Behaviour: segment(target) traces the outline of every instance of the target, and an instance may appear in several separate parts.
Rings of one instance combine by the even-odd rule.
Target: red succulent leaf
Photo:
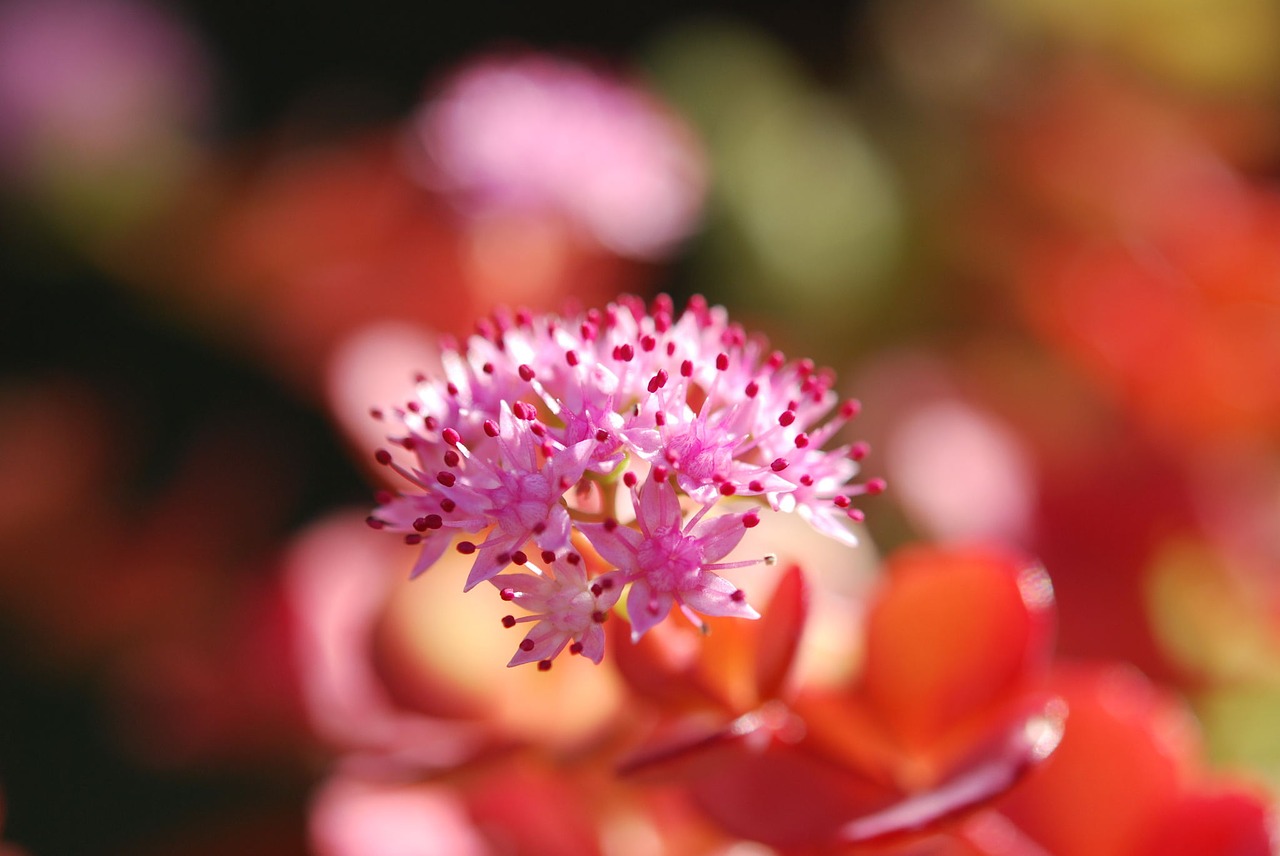
[[[1137,856],[1271,856],[1279,842],[1274,841],[1270,827],[1272,820],[1266,799],[1259,794],[1235,786],[1184,795],[1165,809],[1162,817],[1153,825],[1145,842],[1136,852]]]
[[[868,615],[867,657],[860,690],[892,735],[905,746],[919,749],[933,745],[954,727],[988,709],[1039,676],[1049,660],[1054,616],[1052,586],[1041,566],[1020,556],[985,548],[939,550],[921,547],[900,552],[889,560],[889,577]]]
[[[1067,669],[1052,678],[1051,689],[1062,694],[1071,710],[1071,719],[1060,747],[1036,775],[1009,794],[999,807],[1012,821],[1055,856],[1131,856],[1146,831],[1169,812],[1200,750],[1198,736],[1188,712],[1169,695],[1161,693],[1140,674],[1127,666]]]
[[[763,610],[758,629],[755,665],[755,683],[758,697],[763,700],[779,697],[784,691],[800,642],[808,614],[809,589],[799,565],[792,565],[781,577],[768,604]]]
[[[858,777],[800,746],[774,741],[758,749],[746,746],[724,747],[706,754],[702,775],[692,781],[689,788],[697,805],[728,834],[784,849],[828,847],[851,817],[874,813],[900,799],[901,795]]]
[[[1004,728],[975,755],[975,760],[930,789],[915,793],[881,810],[849,822],[840,830],[839,839],[852,843],[870,842],[933,829],[947,821],[986,805],[1007,792],[1055,751],[1063,736],[1066,719],[1066,708],[1061,699],[1054,697],[1037,706],[1035,710]]]

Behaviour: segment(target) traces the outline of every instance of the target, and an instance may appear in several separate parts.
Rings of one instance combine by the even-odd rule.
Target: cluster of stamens
[[[421,547],[414,575],[433,565],[451,545],[462,555],[475,556],[464,590],[488,581],[529,614],[503,624],[534,623],[510,664],[536,662],[545,669],[564,648],[599,662],[604,650],[600,625],[626,590],[627,617],[637,638],[676,608],[701,627],[699,615],[757,617],[742,592],[714,572],[769,560],[722,561],[766,510],[798,513],[819,531],[852,545],[856,540],[847,522],[863,519],[854,499],[883,490],[883,481],[853,482],[868,448],[862,442],[823,449],[860,409],[856,400],[838,401],[832,373],[807,360],[791,361],[729,322],[724,310],[695,297],[677,319],[670,299],[660,295],[649,308],[632,296],[572,319],[518,312],[483,321],[463,349],[446,349],[441,379],[418,378],[413,400],[375,416],[404,426],[374,458],[408,483],[397,496],[381,495],[369,525],[402,533],[406,542]]]

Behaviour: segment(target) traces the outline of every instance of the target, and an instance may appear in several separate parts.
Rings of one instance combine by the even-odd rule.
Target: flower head
[[[573,317],[502,313],[480,323],[464,348],[443,355],[444,377],[419,378],[414,395],[401,406],[373,414],[403,427],[375,457],[408,483],[399,496],[384,495],[369,524],[397,532],[423,549],[413,573],[422,573],[450,547],[476,557],[464,589],[499,579],[539,621],[529,636],[534,649],[516,655],[511,664],[548,661],[573,640],[594,660],[598,634],[569,620],[559,601],[606,578],[617,585],[610,606],[627,586],[628,617],[637,638],[675,608],[701,626],[699,615],[756,618],[742,591],[715,572],[764,560],[724,561],[764,510],[796,512],[820,531],[852,545],[856,540],[847,523],[862,518],[852,499],[882,490],[881,480],[854,483],[866,445],[857,443],[823,449],[860,409],[856,401],[839,402],[832,373],[807,360],[791,361],[729,322],[726,311],[695,297],[677,318],[670,298],[659,296],[649,308],[632,296]],[[555,573],[503,573],[511,565],[526,567],[530,554],[541,555]],[[582,566],[564,566],[567,555],[583,556]]]

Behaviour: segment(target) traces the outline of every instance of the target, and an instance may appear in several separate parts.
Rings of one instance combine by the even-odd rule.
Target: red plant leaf
[[[781,577],[760,620],[755,666],[755,680],[758,697],[762,700],[774,699],[783,694],[804,629],[808,612],[809,588],[799,565],[792,565]]]

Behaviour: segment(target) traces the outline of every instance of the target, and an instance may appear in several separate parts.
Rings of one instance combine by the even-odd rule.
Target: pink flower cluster
[[[441,379],[419,378],[413,399],[393,410],[372,413],[404,427],[375,458],[409,483],[398,495],[383,494],[369,525],[402,533],[407,544],[422,545],[414,575],[429,569],[450,547],[475,557],[464,591],[487,581],[528,614],[504,618],[506,626],[535,621],[509,665],[536,662],[544,670],[564,648],[600,663],[604,647],[603,623],[625,591],[625,613],[636,639],[677,608],[699,627],[702,616],[758,617],[742,591],[716,572],[771,561],[770,557],[724,562],[765,509],[798,513],[818,530],[851,545],[856,541],[847,521],[862,519],[853,499],[884,489],[882,480],[854,483],[866,444],[823,448],[859,409],[857,401],[839,402],[832,373],[806,360],[790,361],[728,320],[726,311],[696,296],[677,318],[671,299],[663,294],[649,307],[633,296],[571,318],[504,313],[481,323],[464,348],[446,350]]]

